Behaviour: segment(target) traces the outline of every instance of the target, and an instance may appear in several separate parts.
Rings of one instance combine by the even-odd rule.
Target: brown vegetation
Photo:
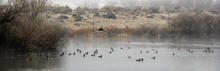
[[[0,11],[0,34],[1,44],[3,45],[7,44],[18,49],[30,50],[31,49],[50,49],[54,45],[65,35],[66,31],[64,27],[60,24],[54,24],[53,22],[47,21],[45,16],[44,13],[46,10],[46,1],[44,0],[11,0],[11,2],[7,4],[3,5],[0,5],[1,10]]]
[[[67,14],[64,15],[70,18],[68,19],[64,19],[62,20],[71,25],[70,29],[72,29],[74,35],[77,34],[87,36],[101,36],[112,37],[116,37],[122,34],[125,36],[125,34],[129,35],[140,36],[144,36],[152,38],[164,37],[165,38],[175,36],[181,37],[184,36],[204,36],[219,35],[220,29],[218,28],[219,24],[219,16],[217,12],[218,10],[212,9],[214,10],[200,10],[194,9],[184,10],[180,8],[182,7],[168,8],[160,8],[156,7],[146,8],[143,7],[127,8],[111,6],[106,6],[100,9],[96,8],[86,8],[88,7],[82,8],[78,7],[78,8]],[[96,30],[100,24],[105,31],[104,32],[100,32]],[[65,18],[64,16],[56,15],[56,14],[52,16],[60,18],[62,17]]]
[[[173,17],[169,19],[163,19],[168,21],[167,23],[163,23],[159,24],[154,23],[138,24],[139,22],[136,23],[136,25],[130,25],[126,23],[124,24],[107,24],[103,26],[101,27],[103,27],[105,31],[100,33],[105,34],[101,36],[116,37],[117,37],[122,34],[127,36],[128,35],[139,36],[143,36],[151,38],[173,38],[173,36],[178,37],[187,37],[191,36],[202,37],[210,37],[213,35],[219,35],[220,33],[219,29],[220,25],[220,16],[218,15],[214,15],[207,12],[197,11],[189,11],[191,12],[186,12],[180,13]],[[89,35],[97,36],[97,32],[99,36],[100,32],[94,31],[93,27],[92,26],[87,26],[87,28],[83,27],[78,27],[81,28],[74,31],[74,32],[78,34],[86,35],[91,34]],[[161,18],[165,17],[166,18],[165,16],[161,17],[155,16],[155,15],[151,17]],[[163,15],[158,15],[161,16]],[[96,26],[95,28],[97,28]]]
[[[185,35],[194,35],[207,36],[211,35],[216,34],[216,35],[220,33],[219,30],[220,20],[220,16],[216,15],[212,15],[207,13],[202,13],[198,14],[190,12],[186,12],[188,13],[183,13],[179,14],[176,18],[175,16],[171,21],[170,19],[170,32],[175,33],[177,33]]]

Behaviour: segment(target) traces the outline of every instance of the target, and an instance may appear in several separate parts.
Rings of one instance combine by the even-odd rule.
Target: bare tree
[[[7,4],[3,5],[2,3],[0,6],[0,22],[1,24],[5,24],[5,22],[10,22],[17,17],[17,16],[27,14],[25,15],[30,14],[30,17],[33,19],[40,13],[44,11],[46,3],[46,0],[9,0]]]
[[[13,27],[12,25],[21,25],[21,23],[22,22],[23,23],[28,23],[26,24],[24,25],[29,25],[33,23],[34,24],[38,24],[36,23],[35,23],[38,19],[39,21],[38,23],[42,23],[44,21],[40,21],[39,19],[35,18],[42,13],[44,11],[46,3],[46,0],[8,0],[8,2],[7,3],[3,3],[3,0],[0,0],[1,1],[0,4],[0,38],[1,42],[0,43],[4,44],[4,42],[8,43],[7,42],[15,40],[15,39],[11,37],[17,33],[10,34],[10,32]],[[26,20],[25,17],[26,19],[27,17],[30,22],[24,22],[21,20]],[[34,32],[35,29],[32,30],[28,29],[31,31],[30,33]],[[21,22],[19,22],[16,20],[20,20]],[[23,27],[25,26],[21,26]],[[25,28],[21,28],[23,29]]]

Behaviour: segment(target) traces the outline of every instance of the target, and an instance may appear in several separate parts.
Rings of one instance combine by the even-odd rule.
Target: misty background
[[[66,5],[72,8],[73,9],[77,8],[78,7],[82,7],[97,8],[101,8],[107,5],[119,6],[122,7],[129,8],[133,8],[139,6],[145,7],[145,8],[149,7],[153,7],[168,8],[173,8],[178,6],[182,8],[191,9],[199,9],[216,8],[220,8],[220,0],[51,0],[50,3],[52,3],[54,5],[59,5],[64,6]]]

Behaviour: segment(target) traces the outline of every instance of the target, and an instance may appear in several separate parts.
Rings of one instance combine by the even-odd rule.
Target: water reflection
[[[41,70],[43,71],[47,69],[51,70],[53,68],[58,68],[60,64],[59,63],[59,58],[57,58],[57,52],[33,52],[25,53],[21,52],[9,51],[6,50],[6,51],[1,52],[0,65],[1,63],[0,68],[1,66],[1,71],[30,71],[34,70],[41,71]]]

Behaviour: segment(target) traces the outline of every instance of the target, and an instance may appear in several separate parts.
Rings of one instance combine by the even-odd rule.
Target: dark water
[[[209,44],[201,43],[203,44],[195,43],[181,43],[159,42],[153,42],[123,41],[118,41],[104,42],[100,41],[94,42],[78,41],[70,40],[63,48],[58,51],[47,52],[37,53],[21,53],[10,51],[10,50],[6,52],[2,52],[0,60],[1,67],[1,71],[220,71],[220,45],[216,44]],[[91,57],[97,49],[98,53]],[[88,55],[86,54],[88,51]],[[141,60],[143,57],[143,61]],[[78,53],[77,51],[78,48]]]

